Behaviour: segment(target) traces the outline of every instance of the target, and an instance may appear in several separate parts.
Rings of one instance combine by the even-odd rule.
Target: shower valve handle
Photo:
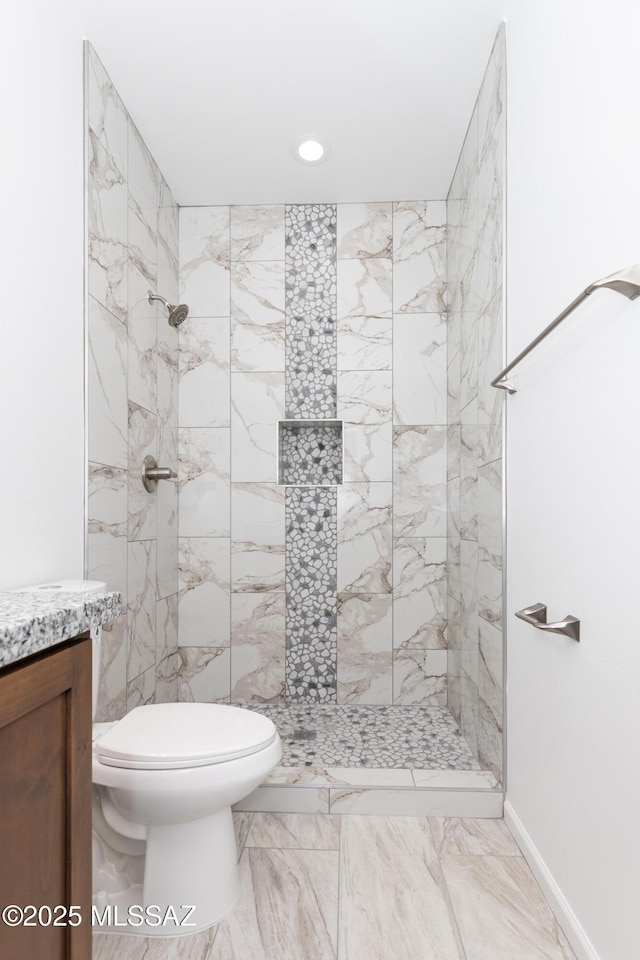
[[[155,492],[158,480],[166,480],[178,478],[176,472],[168,467],[159,467],[155,458],[151,456],[147,456],[144,460],[142,470],[142,481],[145,488],[148,492]]]

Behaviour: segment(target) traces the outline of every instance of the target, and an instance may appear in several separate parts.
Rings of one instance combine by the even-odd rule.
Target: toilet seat
[[[247,709],[215,704],[191,703],[169,703],[136,707],[95,741],[94,750],[100,762],[107,765],[124,768],[160,770],[187,768],[214,764],[249,756],[267,747],[275,741],[278,732],[270,719]]]

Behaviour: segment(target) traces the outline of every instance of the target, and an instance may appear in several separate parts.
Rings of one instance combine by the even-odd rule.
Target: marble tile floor
[[[164,940],[95,933],[92,960],[576,960],[573,951],[503,820],[296,814],[242,813],[234,815],[240,856],[241,899],[231,913],[215,927],[190,937]]]
[[[336,705],[292,703],[272,705],[251,705],[251,709],[264,714],[272,719],[279,731],[283,745],[282,767],[348,767],[398,769],[481,770],[448,709],[439,707],[370,705]]]

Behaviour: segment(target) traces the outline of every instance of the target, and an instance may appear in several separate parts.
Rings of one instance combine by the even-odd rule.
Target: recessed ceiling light
[[[315,135],[306,135],[295,140],[291,147],[291,151],[294,157],[299,161],[307,165],[311,165],[318,164],[328,159],[331,151],[328,143]]]

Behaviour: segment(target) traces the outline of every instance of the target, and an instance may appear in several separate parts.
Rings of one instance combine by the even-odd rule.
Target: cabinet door
[[[91,948],[91,643],[85,639],[79,639],[0,671],[0,906],[79,906],[83,922],[77,927],[44,925],[9,927],[0,921],[0,957],[4,960],[90,960]]]

